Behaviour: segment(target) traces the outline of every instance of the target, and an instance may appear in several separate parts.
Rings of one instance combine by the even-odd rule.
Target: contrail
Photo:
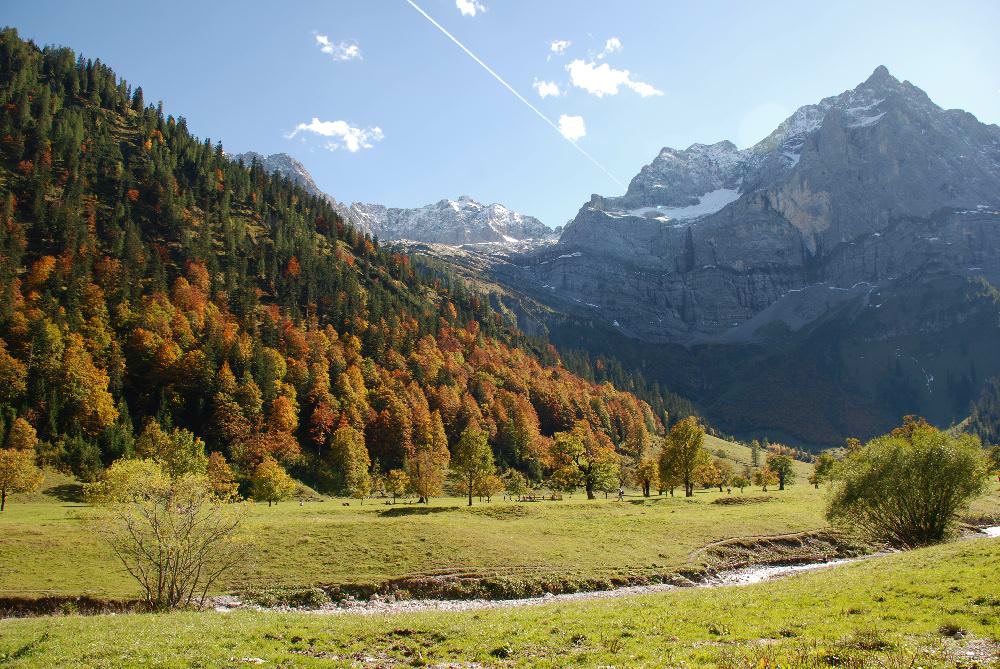
[[[516,97],[572,145],[584,156],[602,171],[619,186],[624,188],[625,184],[575,142],[563,136],[557,124],[550,119],[518,92],[483,61],[479,58],[447,30],[428,14],[412,0],[405,0],[411,6],[454,43]]]

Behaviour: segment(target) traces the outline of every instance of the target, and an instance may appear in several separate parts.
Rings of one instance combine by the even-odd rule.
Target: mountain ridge
[[[970,390],[1000,371],[1000,360],[987,341],[998,334],[994,301],[976,299],[978,281],[1000,286],[1000,129],[962,111],[940,109],[922,90],[879,67],[857,87],[796,110],[760,143],[741,151],[731,142],[692,145],[682,150],[665,147],[634,176],[623,196],[592,196],[565,228],[558,243],[521,254],[491,256],[482,272],[527,302],[538,302],[556,342],[597,353],[619,351],[657,380],[689,396],[721,427],[737,433],[772,431],[810,443],[830,443],[838,433],[869,436],[889,427],[904,413],[920,413],[944,425],[967,416]],[[769,396],[776,406],[798,406],[796,416],[765,411],[754,398]],[[810,385],[797,370],[825,375]],[[756,414],[738,409],[741,404],[761,408]]]
[[[341,202],[320,189],[305,166],[291,155],[284,152],[266,155],[251,151],[233,155],[233,160],[241,160],[248,165],[256,159],[268,173],[276,173],[303,187],[309,194],[326,199],[345,219],[364,232],[385,241],[406,241],[457,246],[467,244],[486,244],[526,250],[537,245],[554,242],[561,228],[553,230],[534,217],[518,213],[499,203],[484,204],[464,194],[453,200],[446,198],[421,207],[388,207],[382,204],[355,202],[350,205]]]

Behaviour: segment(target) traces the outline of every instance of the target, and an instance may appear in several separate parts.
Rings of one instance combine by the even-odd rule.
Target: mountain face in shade
[[[555,338],[579,348],[619,351],[654,377],[698,401],[712,421],[735,431],[764,431],[813,443],[829,443],[845,434],[869,435],[892,425],[902,413],[921,413],[943,424],[968,416],[968,404],[986,377],[1000,373],[999,316],[994,285],[1000,285],[1000,129],[960,110],[942,110],[922,90],[879,67],[858,87],[799,109],[757,145],[741,150],[730,142],[663,150],[632,179],[625,194],[611,197],[593,196],[566,227],[558,243],[528,253],[491,259],[488,276],[552,314],[548,324]]]

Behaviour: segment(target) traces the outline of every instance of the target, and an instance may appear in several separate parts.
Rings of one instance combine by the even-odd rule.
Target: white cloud
[[[625,83],[629,88],[642,97],[662,96],[663,92],[657,89],[650,84],[643,82],[631,80]]]
[[[550,96],[557,97],[561,94],[558,84],[555,82],[540,81],[536,79],[532,84],[539,96],[543,99]]]
[[[584,119],[580,116],[573,116],[562,114],[559,119],[558,124],[560,133],[567,139],[574,142],[586,135],[586,129]]]
[[[359,45],[353,42],[345,42],[335,43],[330,40],[328,36],[316,33],[315,38],[317,44],[320,48],[321,52],[330,56],[333,60],[342,61],[361,60],[362,56]]]
[[[623,47],[621,40],[616,37],[611,37],[606,41],[605,46],[601,53],[597,55],[597,59],[602,59],[614,53],[621,51]]]
[[[566,50],[572,43],[568,40],[553,40],[550,45],[550,52],[553,54],[559,55],[563,54]]]
[[[580,88],[598,97],[602,97],[606,95],[617,95],[621,86],[626,87],[643,97],[664,95],[662,91],[647,83],[633,80],[628,70],[616,70],[606,63],[598,64],[576,59],[566,66],[573,86]]]
[[[363,149],[369,149],[373,147],[374,143],[383,140],[383,131],[378,127],[365,128],[352,127],[347,121],[322,121],[314,117],[310,123],[300,123],[287,137],[292,138],[301,132],[309,132],[329,139],[324,146],[331,150],[344,148],[353,153]]]
[[[455,5],[463,16],[476,16],[477,13],[485,12],[487,8],[483,3],[478,0],[456,0]]]

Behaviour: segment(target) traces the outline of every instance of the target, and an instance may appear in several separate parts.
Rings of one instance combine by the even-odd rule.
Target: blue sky
[[[108,63],[122,76],[143,86],[146,100],[162,100],[167,113],[185,116],[195,134],[222,141],[227,151],[289,152],[303,162],[322,188],[340,200],[413,207],[465,193],[485,202],[500,202],[556,226],[571,218],[591,193],[616,194],[624,191],[602,168],[624,184],[663,147],[731,139],[742,147],[760,139],[797,107],[856,86],[880,63],[924,89],[939,105],[966,109],[985,122],[1000,123],[1000,4],[994,1],[910,2],[698,2],[574,0],[413,0],[543,114],[576,140],[577,148],[463,52],[405,0],[345,0],[269,2],[169,2],[5,0],[0,20],[41,44],[62,44]],[[556,41],[570,43],[557,53]]]

